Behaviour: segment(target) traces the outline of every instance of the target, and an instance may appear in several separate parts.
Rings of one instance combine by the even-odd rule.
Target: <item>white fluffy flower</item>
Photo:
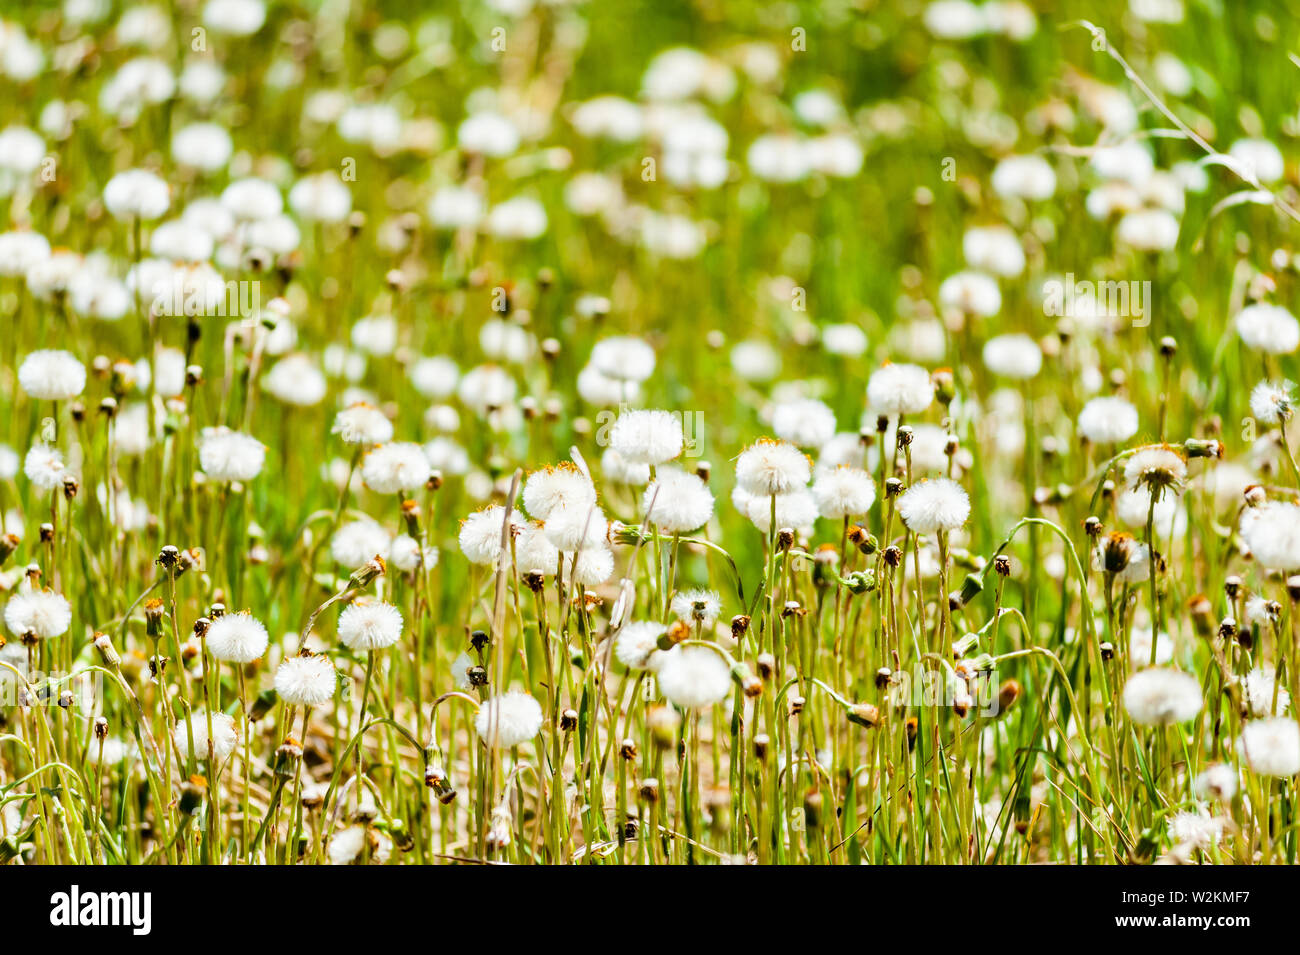
[[[274,678],[275,689],[282,700],[289,705],[313,706],[323,704],[332,699],[337,689],[337,680],[335,668],[327,656],[320,655],[290,657],[280,664]]]
[[[381,650],[392,646],[400,639],[403,625],[403,616],[398,608],[386,602],[358,599],[341,611],[338,623],[338,636],[344,645],[355,651],[366,651]]]
[[[1149,489],[1177,488],[1185,481],[1187,473],[1186,461],[1179,452],[1169,445],[1148,445],[1136,450],[1125,462],[1124,477],[1129,487],[1143,486]]]
[[[610,446],[629,462],[658,465],[678,457],[682,453],[684,442],[682,423],[680,416],[664,410],[625,410],[618,416],[609,433]]]
[[[390,440],[393,434],[393,426],[385,414],[377,408],[365,402],[358,402],[337,413],[332,426],[332,433],[339,435],[346,444],[381,444]]]
[[[514,551],[516,568],[522,573],[539,573],[545,576],[554,574],[559,563],[560,553],[547,537],[542,527],[535,523],[530,523],[520,529],[515,539]]]
[[[1117,227],[1116,236],[1120,242],[1139,250],[1152,252],[1169,250],[1177,245],[1180,227],[1178,219],[1169,211],[1162,209],[1142,209],[1124,214]]]
[[[562,505],[551,511],[544,524],[544,531],[547,538],[555,547],[564,552],[574,552],[581,548],[604,546],[608,529],[607,520],[599,507],[591,504]]]
[[[972,270],[968,270],[953,275],[943,281],[938,290],[939,303],[946,308],[957,309],[972,315],[990,317],[997,314],[1001,308],[1001,294],[995,279],[986,274]]]
[[[1246,345],[1268,354],[1288,354],[1300,347],[1300,323],[1284,306],[1267,303],[1255,303],[1244,308],[1237,314],[1234,324],[1239,337]]]
[[[431,569],[437,565],[439,554],[437,548],[430,546],[421,547],[419,541],[409,535],[403,534],[396,537],[391,545],[388,559],[397,570],[408,573],[423,569]]]
[[[1300,726],[1293,720],[1280,717],[1247,722],[1238,741],[1239,751],[1251,769],[1258,774],[1277,777],[1290,777],[1300,773]]]
[[[845,465],[833,468],[820,470],[812,487],[812,493],[821,516],[833,519],[868,513],[877,496],[871,475],[860,468]]]
[[[249,663],[259,658],[265,653],[269,639],[266,627],[248,612],[226,613],[212,622],[208,629],[205,639],[207,648],[217,660],[243,664]]]
[[[1015,333],[997,336],[989,340],[983,348],[983,362],[995,374],[1011,379],[1026,380],[1035,377],[1042,368],[1042,353],[1038,344],[1027,335]]]
[[[509,156],[518,149],[520,138],[519,131],[509,119],[497,113],[489,111],[482,111],[466,118],[460,125],[457,131],[457,139],[461,148],[467,152],[476,153],[495,158]]]
[[[23,472],[36,488],[42,491],[51,491],[61,488],[68,473],[60,453],[57,449],[44,444],[36,444],[26,454],[23,465]]]
[[[631,486],[644,486],[650,480],[650,468],[647,464],[628,461],[613,448],[609,447],[605,449],[601,456],[600,467],[605,478],[610,481]]]
[[[529,515],[538,520],[546,520],[553,511],[560,507],[590,507],[596,503],[596,491],[590,479],[574,465],[567,461],[531,473],[523,487],[523,504]]]
[[[301,178],[291,189],[288,196],[289,205],[302,220],[329,223],[341,222],[347,218],[352,208],[352,197],[349,189],[333,171],[327,171]]]
[[[658,640],[666,631],[665,625],[656,622],[645,621],[627,623],[620,630],[615,641],[614,652],[619,661],[629,669],[640,670],[644,669],[654,671],[663,661],[665,654],[658,647]]]
[[[1173,814],[1168,820],[1167,831],[1173,843],[1177,846],[1199,849],[1208,849],[1218,842],[1224,831],[1224,820],[1220,817],[1213,817],[1201,810],[1182,810]]]
[[[1270,501],[1255,507],[1247,508],[1242,515],[1240,523],[1241,536],[1259,565],[1272,570],[1300,570],[1300,506],[1289,502]]]
[[[1123,704],[1130,717],[1141,725],[1160,726],[1186,722],[1195,718],[1202,708],[1202,696],[1199,682],[1195,677],[1175,669],[1155,667],[1139,671],[1130,677],[1123,690]]]
[[[375,447],[367,453],[362,465],[362,477],[367,487],[379,494],[393,494],[422,487],[431,475],[431,469],[420,445],[412,442],[395,442]]]
[[[815,399],[797,399],[777,404],[772,413],[772,428],[778,437],[797,446],[805,448],[818,448],[827,442],[835,434],[837,425],[833,411],[824,403]]]
[[[938,478],[922,481],[912,485],[900,496],[897,507],[900,515],[908,528],[917,534],[929,534],[941,531],[951,531],[961,527],[969,517],[971,506],[968,494],[960,485],[948,478]]]
[[[1285,714],[1290,702],[1290,694],[1284,687],[1278,685],[1273,667],[1255,666],[1241,679],[1244,699],[1251,717],[1260,718]],[[1276,712],[1273,706],[1276,691]]]
[[[599,341],[593,348],[590,359],[591,365],[603,375],[614,380],[638,382],[646,380],[653,372],[655,367],[655,354],[651,346],[641,339],[633,336],[616,336]]]
[[[868,405],[875,413],[893,416],[923,412],[933,402],[935,390],[930,375],[925,369],[915,365],[890,363],[874,371],[868,381],[867,390]]]
[[[1017,277],[1025,270],[1025,254],[1021,241],[1014,231],[1005,226],[970,227],[964,234],[962,244],[964,257],[971,268],[982,270],[1004,277]]]
[[[330,542],[330,553],[335,562],[346,568],[354,569],[365,564],[376,556],[387,559],[391,546],[392,538],[389,532],[373,519],[366,517],[342,525],[332,536]]]
[[[328,388],[326,378],[314,360],[303,354],[292,354],[278,361],[263,378],[262,386],[267,392],[283,403],[298,407],[310,407],[319,403],[325,396]]]
[[[48,401],[65,401],[80,395],[85,386],[86,374],[84,365],[73,355],[67,351],[52,349],[43,349],[28,354],[18,369],[18,381],[23,390],[32,398]]]
[[[1232,800],[1236,793],[1239,783],[1236,770],[1232,766],[1222,763],[1217,763],[1208,767],[1196,776],[1193,786],[1197,798],[1204,800],[1212,800],[1227,804]]]
[[[1249,402],[1252,414],[1263,424],[1274,425],[1291,417],[1295,402],[1294,384],[1289,381],[1262,381],[1253,388],[1250,395]]]
[[[489,746],[495,745],[503,749],[515,747],[535,737],[540,730],[544,719],[542,707],[536,699],[527,693],[519,691],[511,691],[492,697],[481,704],[475,722],[476,731],[481,740]]]
[[[192,734],[195,758],[206,759],[211,755],[221,762],[233,753],[239,741],[239,737],[234,718],[224,713],[216,712],[211,713],[212,737],[208,737],[208,716],[205,711],[199,710],[192,713],[188,721],[178,722],[174,730],[173,738],[182,756],[188,757],[191,752],[189,743]]]
[[[200,467],[209,478],[219,481],[249,481],[259,474],[264,464],[266,449],[264,445],[249,435],[221,426],[204,428],[200,434],[199,455]]]
[[[106,184],[103,191],[104,205],[115,218],[151,220],[159,218],[166,213],[170,205],[170,196],[168,184],[154,173],[138,169],[131,169],[116,174]]]
[[[708,522],[714,512],[714,497],[703,480],[696,475],[674,467],[664,467],[657,472],[655,481],[648,486],[643,495],[643,508],[652,522],[668,533],[682,533],[695,530]]]
[[[695,589],[675,593],[670,604],[672,612],[684,621],[701,624],[706,629],[714,624],[721,609],[720,598],[715,591]]]
[[[614,569],[614,559],[612,551],[603,544],[585,546],[575,555],[566,555],[566,576],[572,581],[587,587],[595,587],[606,582],[612,576]]]
[[[1081,434],[1095,444],[1111,444],[1127,441],[1138,431],[1139,417],[1136,407],[1120,396],[1103,396],[1090,399],[1081,410],[1078,419],[1078,427]]]
[[[501,552],[501,538],[505,520],[505,508],[499,505],[494,505],[473,513],[462,522],[458,538],[459,545],[466,558],[475,564],[490,565],[496,562]],[[523,527],[524,523],[517,513],[511,512],[511,530]]]
[[[71,606],[63,595],[46,590],[15,593],[5,606],[4,617],[6,626],[16,638],[30,634],[40,639],[48,639],[64,635],[71,623]]]
[[[732,504],[764,534],[770,534],[772,523],[772,508],[775,501],[776,529],[789,528],[801,533],[810,533],[819,515],[817,500],[808,489],[801,487],[788,493],[771,496],[758,496],[750,494],[741,486],[733,487]]]
[[[1018,198],[1032,200],[1044,200],[1052,197],[1056,187],[1056,173],[1044,158],[1034,155],[1010,156],[1000,161],[992,174],[991,183],[995,192],[1005,198]]]
[[[1278,147],[1270,141],[1259,138],[1248,138],[1235,141],[1230,147],[1228,154],[1241,170],[1256,177],[1261,183],[1271,183],[1282,179],[1285,172],[1285,164],[1283,156]]]
[[[659,689],[665,697],[679,708],[704,708],[723,700],[731,689],[730,669],[725,660],[711,648],[700,646],[677,647],[666,655],[657,673]]]
[[[807,456],[792,444],[766,439],[761,439],[740,453],[736,463],[736,477],[738,485],[747,493],[760,498],[789,493],[806,485],[811,477],[811,465]]]

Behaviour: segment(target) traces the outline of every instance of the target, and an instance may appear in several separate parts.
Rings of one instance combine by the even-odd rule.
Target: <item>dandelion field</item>
[[[1300,28],[1287,4],[862,0],[786,3],[511,0],[452,3],[68,0],[48,5],[0,4],[0,312],[0,864],[1292,864],[1297,858],[1300,759],[1300,472],[1295,449]]]

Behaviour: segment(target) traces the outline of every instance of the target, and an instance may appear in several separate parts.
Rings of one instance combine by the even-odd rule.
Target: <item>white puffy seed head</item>
[[[668,533],[683,533],[693,531],[707,523],[713,515],[714,498],[707,486],[698,476],[675,467],[663,467],[657,472],[655,481],[648,486],[643,495],[643,508],[649,520]]]
[[[329,658],[322,655],[288,657],[277,669],[274,680],[276,692],[286,704],[293,706],[314,706],[324,704],[333,698],[337,688],[337,678],[335,669]]]
[[[253,479],[261,472],[266,457],[266,448],[262,443],[249,435],[220,426],[204,428],[200,434],[199,455],[200,466],[209,478],[218,481],[247,481]]]
[[[876,492],[872,476],[860,468],[843,465],[835,468],[820,470],[812,486],[812,494],[822,517],[833,519],[868,513],[875,500]]]
[[[604,376],[617,381],[638,382],[646,380],[654,371],[656,362],[654,350],[642,339],[630,336],[616,336],[599,341],[594,347],[590,359],[592,366]]]
[[[44,401],[65,401],[77,397],[84,389],[86,381],[85,367],[76,357],[67,351],[52,349],[43,349],[28,354],[18,369],[19,386],[32,398]]]
[[[207,648],[217,660],[243,664],[249,663],[259,658],[265,653],[269,639],[266,627],[248,612],[224,614],[212,622],[207,631],[205,638]]]
[[[650,465],[662,464],[679,456],[683,451],[684,439],[681,417],[674,413],[662,410],[624,410],[618,417],[609,433],[610,445],[625,461]]]
[[[1293,353],[1300,345],[1300,322],[1283,306],[1267,303],[1257,303],[1244,307],[1237,315],[1234,323],[1238,335],[1245,344],[1263,353],[1276,355]]]
[[[176,745],[183,756],[188,758],[192,753],[196,758],[205,760],[211,755],[220,763],[233,753],[239,741],[239,734],[233,717],[221,712],[214,712],[210,715],[212,730],[210,739],[208,733],[209,714],[202,710],[196,710],[187,720],[176,723],[173,735]],[[190,748],[191,734],[195,748]]]
[[[369,651],[385,649],[397,643],[402,633],[403,618],[399,609],[391,604],[360,597],[341,612],[338,623],[338,634],[342,643],[354,651]]]
[[[392,439],[393,426],[385,414],[377,408],[365,402],[357,402],[336,414],[331,432],[338,435],[345,444],[367,445],[382,444]]]
[[[1300,569],[1300,505],[1287,502],[1269,501],[1255,507],[1246,508],[1242,514],[1239,528],[1241,536],[1258,564],[1267,569],[1287,571]]]
[[[700,589],[681,591],[674,595],[671,601],[671,611],[682,620],[693,624],[697,623],[706,628],[711,627],[716,621],[721,609],[720,597],[716,592]]]
[[[1123,693],[1123,704],[1130,717],[1139,724],[1150,726],[1163,726],[1186,722],[1195,718],[1202,708],[1202,696],[1199,682],[1193,676],[1175,669],[1154,667],[1134,673],[1126,683]]]
[[[764,438],[741,452],[736,462],[736,477],[739,487],[751,495],[765,497],[789,493],[808,484],[811,474],[811,464],[807,456],[792,444]]]
[[[1238,741],[1238,752],[1252,771],[1261,775],[1284,778],[1294,776],[1300,772],[1300,725],[1288,718],[1277,717],[1249,721],[1245,725]]]
[[[395,442],[375,447],[367,453],[362,464],[362,477],[367,487],[379,494],[394,494],[423,487],[431,475],[431,469],[420,445],[412,442]]]
[[[1026,334],[1005,334],[990,339],[983,348],[983,359],[986,366],[993,373],[1010,379],[1025,380],[1035,377],[1042,368],[1042,352],[1038,344]]]
[[[1252,414],[1263,424],[1272,425],[1291,419],[1295,405],[1295,385],[1289,381],[1263,381],[1256,385],[1250,394],[1249,403]]]
[[[834,412],[824,403],[815,399],[799,399],[780,403],[772,411],[772,429],[778,437],[802,448],[819,448],[833,437],[837,427]]]
[[[906,414],[917,414],[927,409],[934,400],[935,389],[929,373],[923,368],[909,364],[886,364],[872,373],[867,386],[868,405],[875,413],[894,417]]]
[[[535,737],[540,730],[544,720],[542,707],[534,697],[521,691],[510,691],[493,697],[481,703],[475,722],[475,729],[481,740],[489,746],[495,745],[503,749],[515,747]]]
[[[572,463],[564,462],[531,473],[523,487],[523,506],[530,516],[537,520],[546,520],[555,509],[565,506],[590,507],[596,503],[596,491],[590,479]]]
[[[1104,396],[1090,399],[1080,411],[1078,418],[1078,430],[1087,440],[1100,445],[1120,443],[1128,440],[1136,434],[1139,426],[1139,416],[1136,407],[1125,399],[1117,396]]]
[[[71,622],[71,605],[63,595],[46,590],[14,593],[5,606],[4,617],[6,626],[15,637],[30,635],[40,639],[48,639],[66,634]]]
[[[667,630],[663,624],[650,621],[626,623],[616,636],[614,651],[617,658],[624,666],[634,670],[656,670],[663,660],[665,655],[658,647],[658,640]]]
[[[462,552],[472,563],[486,565],[495,564],[501,553],[501,542],[503,527],[505,523],[505,507],[498,505],[493,505],[471,514],[462,522],[458,540]],[[511,532],[523,527],[525,523],[517,513],[511,512]]]
[[[918,534],[930,534],[941,531],[949,532],[960,528],[970,516],[970,498],[960,485],[948,478],[937,478],[919,482],[908,488],[898,500],[898,512],[909,529]]]
[[[558,550],[566,552],[576,551],[580,548],[604,546],[608,530],[608,523],[600,508],[593,505],[576,504],[562,506],[553,510],[543,525],[545,536]]]
[[[724,659],[712,648],[700,646],[676,647],[665,655],[657,674],[659,688],[663,695],[676,706],[687,709],[705,708],[726,698],[731,688],[730,668]]]

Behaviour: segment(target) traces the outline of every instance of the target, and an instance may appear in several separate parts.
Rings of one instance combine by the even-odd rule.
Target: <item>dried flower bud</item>
[[[879,709],[873,704],[862,702],[850,706],[847,711],[847,716],[850,722],[871,729],[878,727],[881,721]]]
[[[770,681],[774,673],[776,665],[775,655],[765,652],[759,654],[756,660],[757,669],[760,676],[764,681]]]
[[[741,614],[734,616],[731,621],[731,631],[732,637],[738,641],[742,638],[749,628],[751,621],[750,616]]]

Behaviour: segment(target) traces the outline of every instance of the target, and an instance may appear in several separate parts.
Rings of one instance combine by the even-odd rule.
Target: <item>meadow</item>
[[[1294,864],[1300,760],[1300,470],[1296,457],[1300,23],[1290,5],[1209,0],[833,0],[756,4],[734,0],[456,0],[435,4],[359,0],[0,3],[0,863],[13,865],[810,864]]]

